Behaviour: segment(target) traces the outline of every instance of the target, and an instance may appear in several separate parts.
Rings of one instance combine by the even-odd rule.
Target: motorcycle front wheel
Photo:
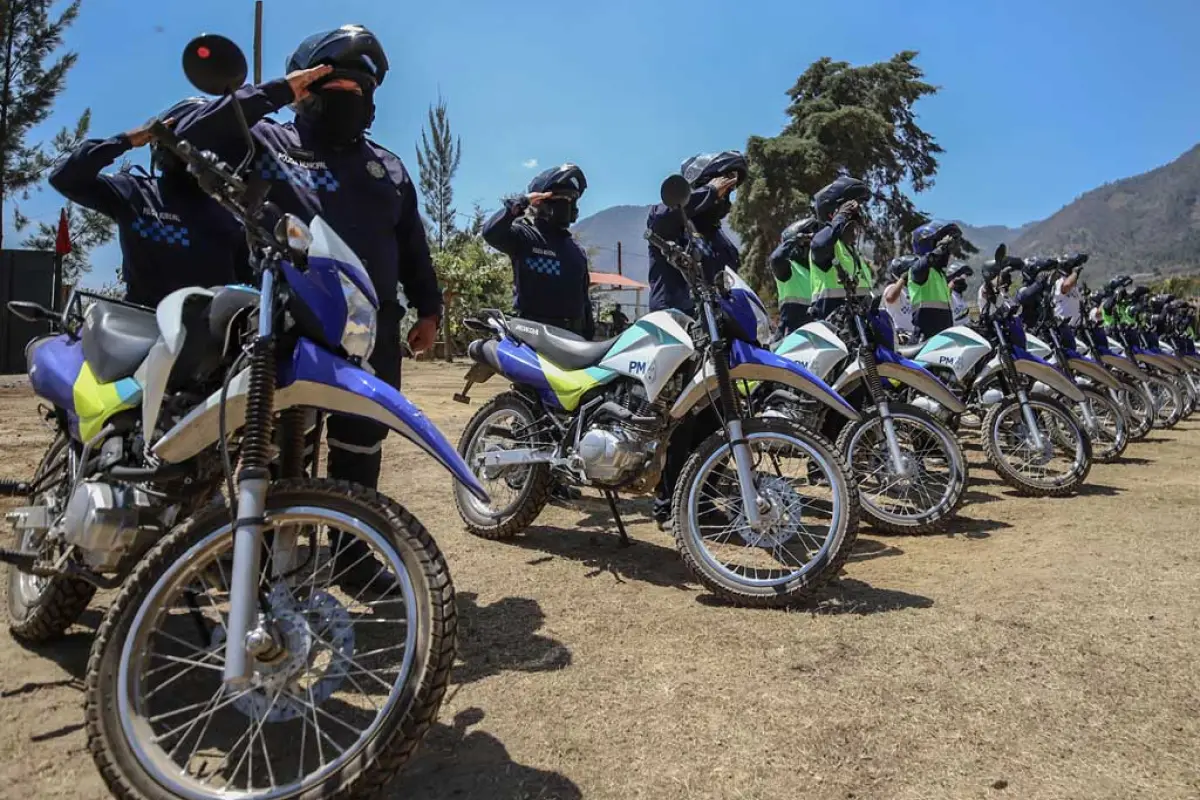
[[[1093,460],[1099,463],[1110,463],[1119,459],[1125,452],[1128,442],[1127,428],[1125,416],[1119,407],[1106,395],[1094,389],[1084,387],[1083,392],[1090,413],[1091,423],[1081,404],[1077,404],[1072,408],[1078,422],[1085,430],[1091,443]]]
[[[1027,401],[1038,431],[1038,441],[1034,440],[1020,402],[1016,397],[1008,397],[989,408],[983,423],[983,444],[986,457],[1000,478],[1020,494],[1035,497],[1059,497],[1069,495],[1086,479],[1092,464],[1091,443],[1071,412],[1057,400],[1046,397],[1030,396]]]
[[[443,558],[425,528],[399,505],[376,492],[342,481],[301,479],[273,484],[267,497],[265,544],[290,531],[296,543],[277,564],[264,543],[258,590],[261,626],[270,634],[271,645],[251,658],[252,674],[248,685],[233,687],[222,682],[233,543],[229,509],[211,506],[173,530],[141,561],[106,614],[93,646],[86,676],[86,720],[89,750],[112,794],[122,800],[348,798],[376,793],[406,763],[435,719],[448,684],[455,653],[456,612],[453,587]],[[379,566],[374,579],[361,589],[346,585],[346,574],[360,561],[373,557]]]
[[[850,554],[857,535],[859,496],[842,458],[827,439],[782,419],[748,419],[742,423],[752,460],[752,477],[762,502],[758,527],[751,527],[745,514],[732,448],[721,430],[705,439],[684,465],[675,488],[673,507],[675,543],[686,565],[705,587],[719,597],[744,607],[785,607],[804,602],[840,572]]]
[[[890,403],[889,410],[903,464],[898,472],[891,457],[883,419],[876,408],[867,409],[859,421],[848,423],[839,436],[837,448],[847,461],[856,482],[862,511],[875,527],[894,533],[925,534],[943,530],[961,506],[968,479],[967,460],[957,439],[947,427],[922,409],[906,404]]]
[[[1154,428],[1169,429],[1177,425],[1182,417],[1184,405],[1183,398],[1177,387],[1171,382],[1155,375],[1148,375],[1143,378],[1143,385],[1152,400],[1155,413]]]
[[[1130,442],[1142,440],[1152,430],[1155,417],[1153,400],[1143,386],[1132,382],[1122,381],[1119,389],[1109,390],[1109,395],[1119,406],[1125,415],[1127,424],[1127,437]]]

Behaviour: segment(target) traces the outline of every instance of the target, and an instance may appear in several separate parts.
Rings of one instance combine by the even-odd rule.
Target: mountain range
[[[1091,255],[1083,279],[1097,288],[1115,274],[1125,273],[1144,278],[1164,275],[1200,272],[1200,144],[1170,163],[1142,174],[1109,183],[1083,194],[1046,219],[1014,228],[998,225],[973,225],[961,222],[965,235],[981,252],[971,260],[980,265],[1004,241],[1012,254],[1023,256],[1080,251]],[[648,279],[648,251],[643,236],[649,206],[624,205],[607,208],[578,222],[573,229],[578,240],[589,250],[593,272],[617,272],[617,244],[621,244],[621,270],[625,276],[644,282]]]

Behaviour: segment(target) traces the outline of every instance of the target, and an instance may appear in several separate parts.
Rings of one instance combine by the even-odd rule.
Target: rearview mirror
[[[687,202],[691,193],[691,188],[687,180],[682,175],[676,174],[668,177],[663,182],[660,189],[660,197],[663,204],[671,208],[682,208]]]
[[[1007,255],[1007,246],[1002,242],[997,248],[994,255],[995,263],[1000,267],[1005,266]]]
[[[210,95],[221,95],[236,90],[245,83],[247,74],[247,62],[244,54],[235,42],[225,37],[215,34],[205,34],[194,39],[186,46],[183,56],[183,69],[188,80],[197,90]]]

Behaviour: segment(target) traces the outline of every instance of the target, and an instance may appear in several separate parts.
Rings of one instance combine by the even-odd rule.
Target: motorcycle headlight
[[[340,344],[348,354],[366,361],[374,350],[377,333],[377,312],[368,298],[346,274],[339,270],[338,274],[346,306],[347,317]]]
[[[754,308],[756,320],[756,334],[758,343],[762,346],[766,347],[772,338],[772,328],[770,319],[766,311],[755,304]]]

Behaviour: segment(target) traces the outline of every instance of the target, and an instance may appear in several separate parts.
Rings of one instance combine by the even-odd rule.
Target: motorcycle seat
[[[518,318],[506,320],[506,327],[515,338],[560,367],[570,370],[579,370],[598,365],[603,360],[619,337],[600,342],[589,341],[569,331],[551,326]]]
[[[132,376],[145,359],[160,335],[154,311],[97,300],[86,310],[82,334],[83,355],[99,383],[106,384]]]

